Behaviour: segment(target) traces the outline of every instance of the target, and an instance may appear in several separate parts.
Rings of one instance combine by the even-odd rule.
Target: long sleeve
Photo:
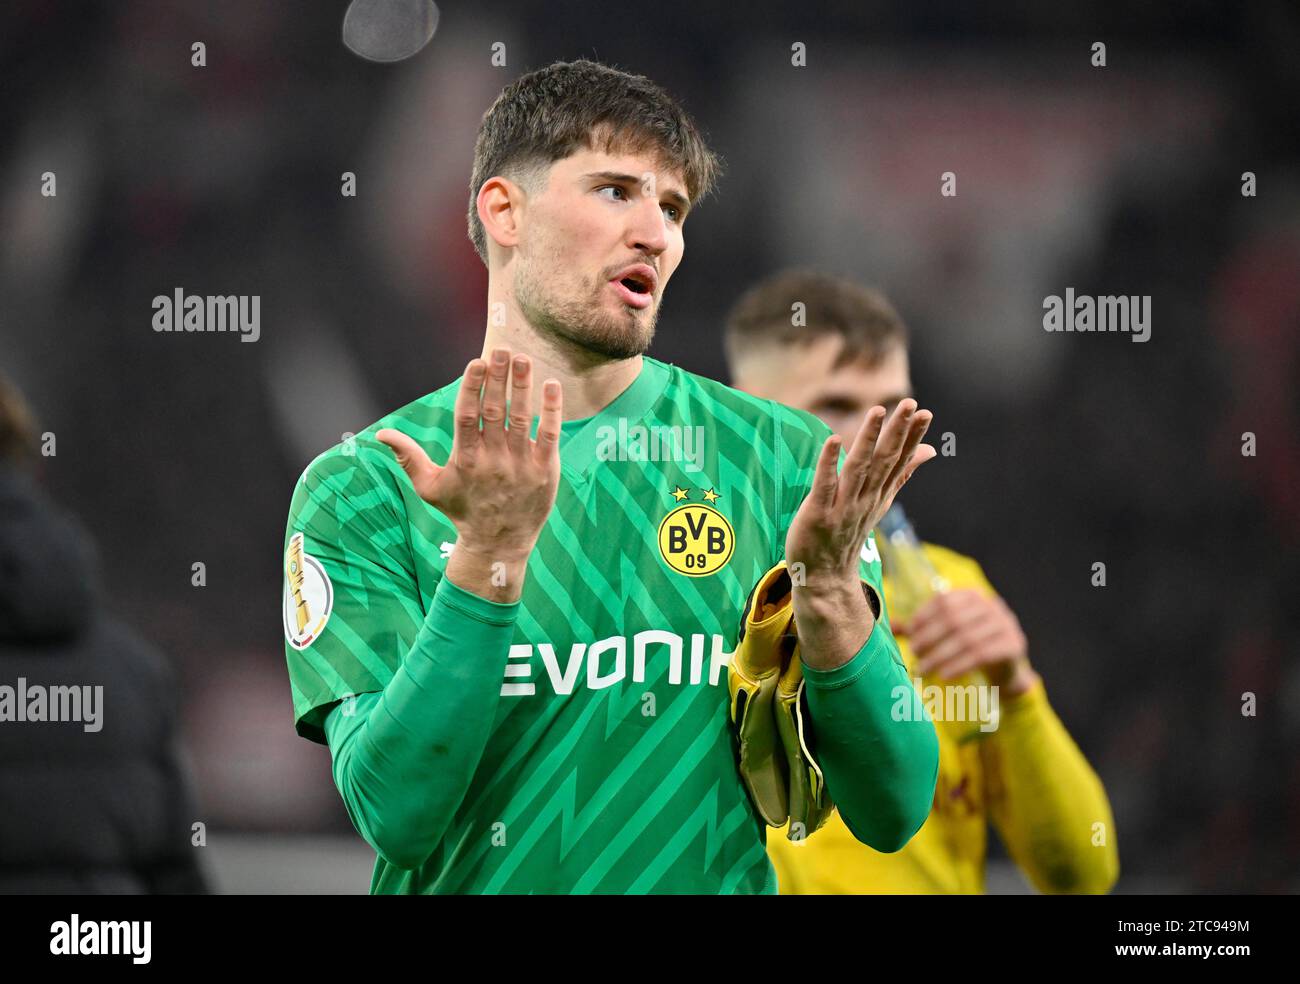
[[[429,613],[412,647],[382,692],[364,693],[335,707],[326,718],[325,731],[333,759],[333,776],[355,828],[383,858],[399,868],[415,868],[433,852],[463,800],[489,739],[520,603],[494,603],[457,587],[444,577],[435,592]]]
[[[1102,783],[1049,704],[1041,679],[1028,692],[1016,698],[1002,700],[1000,727],[985,739],[982,750],[991,818],[1012,857],[1040,892],[1048,893],[1108,893],[1118,877],[1119,863],[1113,816]]]
[[[919,830],[929,815],[938,774],[939,754],[936,730],[905,670],[886,620],[878,618],[863,648],[849,662],[831,670],[803,669],[816,746],[815,753],[825,774],[827,789],[847,827],[859,841],[885,854],[899,850]]]
[[[859,841],[883,853],[897,851],[918,831],[929,815],[938,773],[938,740],[933,723],[908,677],[891,630],[887,608],[878,611],[874,626],[863,648],[847,663],[826,672],[803,668],[816,749],[829,792],[845,824]],[[777,529],[786,532],[810,490],[820,449],[832,431],[812,414],[774,403],[780,484],[775,520]],[[869,534],[860,554],[859,574],[878,599],[883,598],[882,570],[873,535]],[[841,447],[837,468],[842,470],[847,452]]]

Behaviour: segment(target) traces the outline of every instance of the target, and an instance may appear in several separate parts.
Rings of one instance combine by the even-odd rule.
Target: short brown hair
[[[12,466],[28,466],[36,459],[36,423],[30,409],[20,391],[4,377],[0,375],[0,463]]]
[[[707,195],[721,172],[721,160],[707,147],[693,120],[664,90],[646,78],[584,59],[557,63],[524,75],[507,86],[483,116],[476,141],[467,218],[469,237],[483,262],[487,264],[486,234],[477,212],[476,200],[483,183],[495,176],[505,176],[533,192],[553,162],[569,157],[581,147],[610,153],[655,151],[661,166],[682,172],[692,205]]]
[[[738,363],[753,350],[783,345],[804,344],[820,336],[840,335],[845,345],[836,360],[835,369],[857,360],[874,367],[894,346],[907,344],[908,330],[895,309],[881,292],[832,275],[806,270],[785,270],[764,279],[747,290],[733,306],[726,319],[724,343],[733,377]],[[803,303],[803,324],[794,323],[794,304]]]

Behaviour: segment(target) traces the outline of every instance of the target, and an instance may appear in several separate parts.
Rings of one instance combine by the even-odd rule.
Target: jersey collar
[[[562,471],[578,482],[586,482],[597,460],[597,451],[607,434],[605,427],[618,427],[619,419],[625,419],[629,427],[639,423],[649,412],[666,388],[670,373],[666,364],[643,355],[641,370],[635,380],[619,395],[595,415],[585,418],[566,421],[561,425],[560,452]],[[539,420],[535,417],[533,431],[534,438]]]

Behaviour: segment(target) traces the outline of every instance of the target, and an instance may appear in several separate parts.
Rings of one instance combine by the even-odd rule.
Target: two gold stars
[[[689,489],[683,489],[676,485],[672,493],[675,500],[679,502],[689,497]],[[705,501],[711,503],[716,502],[720,496],[711,488],[702,492],[702,496]]]

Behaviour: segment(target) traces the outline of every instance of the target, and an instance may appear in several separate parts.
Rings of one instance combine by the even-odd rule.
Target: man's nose
[[[653,254],[662,253],[668,246],[667,225],[662,208],[657,201],[647,199],[634,210],[635,215],[633,223],[629,229],[629,247]]]

